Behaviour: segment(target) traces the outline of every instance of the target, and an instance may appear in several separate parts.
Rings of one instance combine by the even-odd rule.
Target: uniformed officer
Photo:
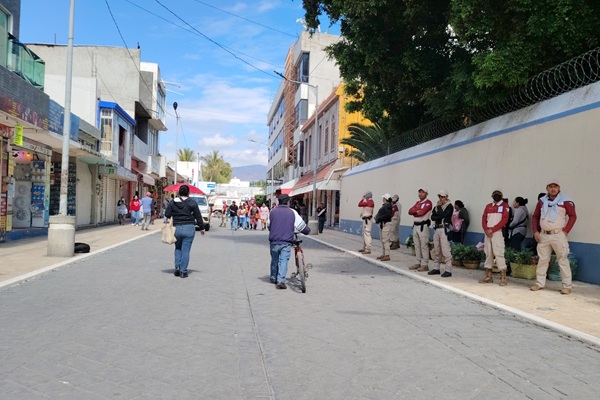
[[[408,211],[409,215],[414,216],[413,231],[413,239],[415,247],[416,257],[416,264],[410,267],[411,270],[428,271],[429,251],[429,227],[431,223],[430,219],[432,208],[432,202],[427,199],[428,193],[427,189],[421,188],[418,192],[419,199]]]
[[[428,275],[436,275],[441,273],[441,277],[446,278],[452,276],[451,251],[450,245],[448,240],[447,233],[450,229],[453,211],[453,207],[448,197],[448,192],[442,189],[438,193],[438,201],[432,212],[431,219],[434,224],[434,233],[433,240],[436,257],[434,263],[434,269],[428,272]],[[443,273],[442,274],[440,268],[442,256],[445,258],[444,264],[445,264]]]
[[[509,216],[508,206],[503,200],[503,194],[499,189],[493,191],[492,196],[493,202],[486,205],[482,217],[482,227],[485,234],[484,249],[486,257],[484,267],[486,272],[484,278],[480,279],[478,283],[493,283],[492,270],[495,257],[496,261],[496,267],[500,270],[501,278],[500,285],[503,286],[507,285],[506,276],[505,245],[502,229],[508,222]]]
[[[539,258],[537,266],[536,283],[529,288],[534,292],[545,288],[546,275],[552,251],[555,251],[560,270],[562,285],[561,294],[570,294],[572,290],[572,274],[568,257],[570,251],[567,237],[577,219],[574,202],[561,192],[558,180],[550,180],[546,188],[547,194],[539,199],[532,217],[532,226],[534,233],[534,237],[537,242],[537,250]]]
[[[363,196],[358,205],[361,209],[360,217],[363,222],[362,226],[363,240],[363,248],[358,251],[364,254],[371,254],[371,250],[372,240],[371,234],[373,221],[373,212],[375,204],[372,198],[372,192],[368,191]]]
[[[387,193],[382,196],[383,203],[376,216],[374,221],[380,226],[380,238],[382,245],[382,255],[376,258],[382,261],[390,261],[390,237],[392,226],[393,209],[392,206],[392,199],[390,194]]]

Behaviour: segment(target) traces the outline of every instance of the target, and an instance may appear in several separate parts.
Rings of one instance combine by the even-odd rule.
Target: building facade
[[[320,97],[325,93],[329,94],[338,86],[341,81],[339,70],[334,61],[330,60],[324,49],[339,40],[339,36],[322,33],[315,33],[311,36],[308,32],[303,32],[295,43],[290,47],[286,58],[284,76],[279,86],[268,114],[267,123],[269,131],[269,157],[267,177],[267,181],[273,183],[267,187],[267,196],[271,197],[279,193],[289,193],[300,176],[300,169],[303,165],[299,164],[303,148],[300,128],[308,119],[315,109]]]

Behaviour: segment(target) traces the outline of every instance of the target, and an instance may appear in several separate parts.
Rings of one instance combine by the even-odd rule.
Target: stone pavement
[[[392,260],[388,262],[380,262],[375,258],[379,255],[380,242],[374,239],[372,255],[365,256],[355,251],[362,247],[362,237],[334,230],[327,229],[324,234],[310,237],[324,244],[331,246],[368,261],[419,280],[425,281],[487,303],[562,332],[596,344],[600,344],[600,286],[574,281],[573,293],[568,296],[557,295],[560,288],[560,282],[547,281],[547,289],[539,292],[530,292],[527,287],[534,281],[508,277],[509,285],[503,288],[496,284],[482,285],[477,282],[484,270],[470,270],[458,267],[453,269],[453,277],[447,279],[407,270],[414,263],[414,259],[405,247],[392,251]],[[86,254],[77,255],[72,258],[47,257],[47,246],[45,238],[33,238],[0,244],[0,287],[8,285],[35,275],[90,256]],[[102,227],[77,231],[75,241],[90,243],[93,253],[111,248],[157,232],[161,226],[158,221],[149,232],[141,231],[139,227],[130,225]]]
[[[47,270],[37,275],[25,269],[26,279],[7,278],[0,290],[0,398],[13,399],[453,399],[535,399],[595,399],[600,388],[600,347],[534,324],[523,318],[455,293],[451,287],[441,291],[436,278],[425,281],[378,266],[351,253],[333,249],[317,241],[325,240],[337,246],[354,244],[358,238],[332,231],[304,240],[306,259],[313,264],[306,294],[301,294],[294,280],[289,280],[289,290],[277,290],[268,281],[269,255],[265,232],[237,231],[215,228],[194,242],[188,280],[172,276],[172,247],[162,244],[156,232],[142,233],[137,227],[125,226],[77,232],[76,240],[92,243],[92,250],[106,248],[101,252],[56,263],[43,256],[45,242],[12,244],[11,260]],[[515,297],[529,292],[511,280],[508,287],[515,290]],[[469,280],[465,270],[456,270],[452,281]],[[497,285],[486,285],[485,294],[505,291]],[[577,299],[547,290],[561,302]],[[409,260],[390,263],[403,272]],[[7,254],[0,244],[3,272]],[[399,261],[402,255],[396,250],[392,258]]]

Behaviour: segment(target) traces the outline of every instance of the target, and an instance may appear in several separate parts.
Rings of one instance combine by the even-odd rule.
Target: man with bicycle
[[[277,289],[286,289],[286,277],[292,244],[295,232],[300,232],[306,235],[310,233],[310,229],[297,212],[288,206],[290,198],[287,194],[283,194],[278,197],[279,205],[270,212],[268,228],[269,228],[269,235],[271,259],[270,272],[270,282],[276,284]]]

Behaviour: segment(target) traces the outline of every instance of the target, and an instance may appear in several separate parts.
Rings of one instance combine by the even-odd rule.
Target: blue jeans
[[[270,280],[273,282],[286,282],[286,277],[288,268],[288,264],[291,254],[291,244],[288,243],[284,244],[270,244],[271,261],[270,270]]]
[[[131,212],[132,224],[137,224],[139,221],[139,212],[141,211],[134,211],[132,210]]]
[[[231,222],[231,229],[233,230],[238,228],[238,217],[236,216],[230,216]]]
[[[187,272],[190,256],[190,251],[195,235],[195,225],[177,225],[175,235],[176,239],[174,255],[175,259],[175,268],[180,270],[181,274]]]

